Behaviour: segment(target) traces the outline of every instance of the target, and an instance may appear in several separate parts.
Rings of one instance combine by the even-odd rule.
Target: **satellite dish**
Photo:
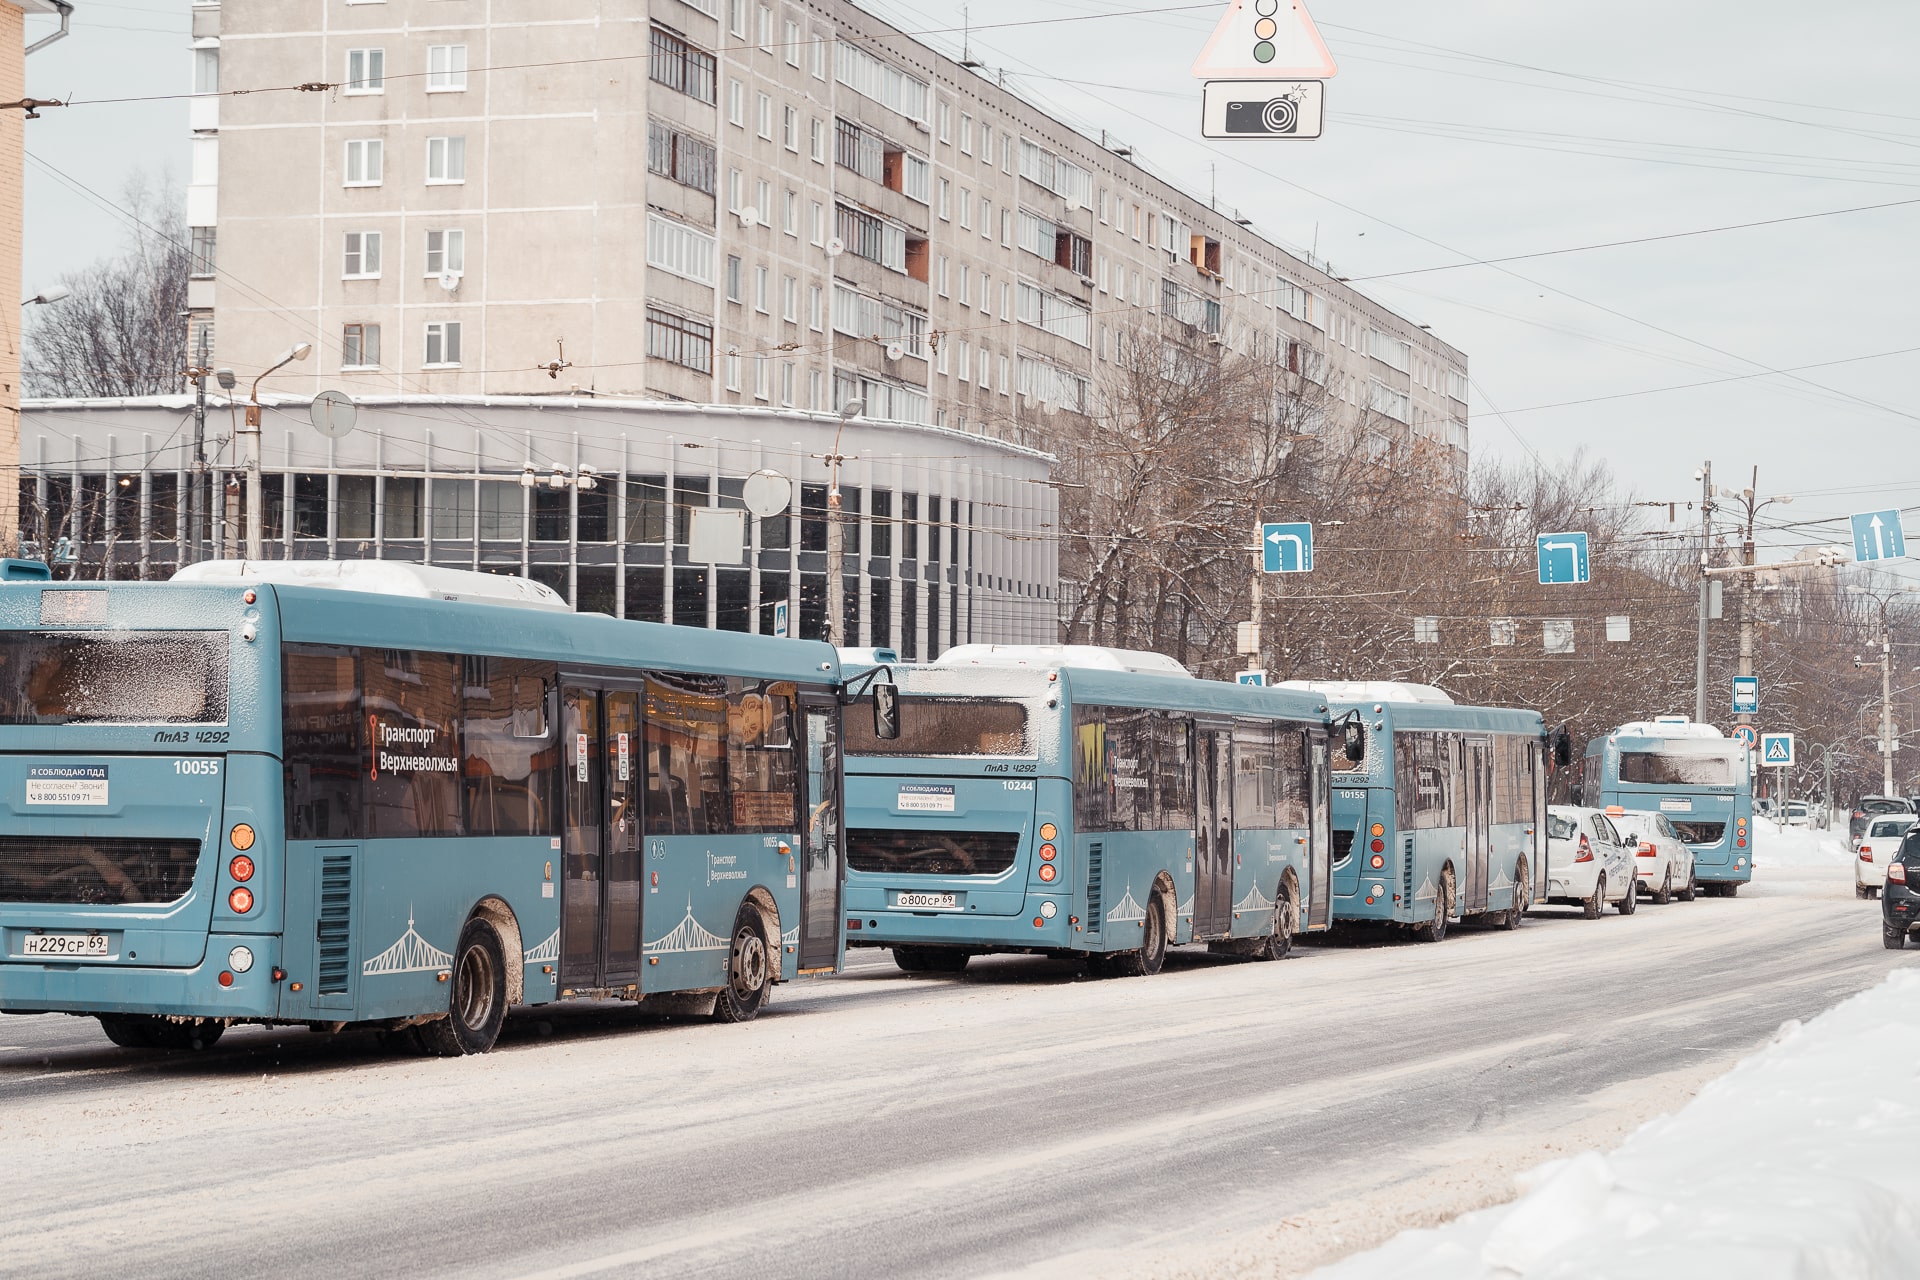
[[[438,277],[439,286],[447,293],[456,293],[461,284],[462,279],[461,275],[452,271],[443,271]]]
[[[315,429],[324,436],[335,439],[343,438],[351,432],[357,419],[357,407],[347,395],[339,391],[327,390],[317,394],[310,406],[310,418]]]
[[[825,247],[826,254],[830,257],[839,257],[845,250],[845,244],[841,237],[835,236],[828,241]]]
[[[738,212],[738,217],[743,227],[752,228],[760,224],[760,215],[758,209],[752,206],[742,207]]]
[[[905,349],[901,343],[896,341],[888,343],[885,349],[886,358],[891,362],[898,362],[905,354]]]
[[[792,482],[777,470],[763,469],[752,473],[745,479],[742,489],[742,500],[749,512],[760,518],[770,518],[786,512],[791,504]]]
[[[1059,411],[1059,406],[1052,398],[1042,398],[1040,405],[1042,411],[1048,416],[1056,416]]]

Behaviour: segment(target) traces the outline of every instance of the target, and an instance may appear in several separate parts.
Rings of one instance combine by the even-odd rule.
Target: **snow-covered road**
[[[453,1062],[387,1058],[369,1038],[241,1028],[199,1059],[116,1051],[88,1020],[48,1017],[0,1019],[0,1273],[67,1274],[363,1273],[777,1275],[1283,1275],[1510,1196],[1513,1174],[1554,1155],[1610,1146],[1769,1039],[1783,1020],[1810,1017],[1920,957],[1880,949],[1875,903],[1855,901],[1846,866],[1768,866],[1762,879],[1740,895],[1586,921],[1548,910],[1517,933],[1459,932],[1437,947],[1363,937],[1310,946],[1278,966],[1178,953],[1156,979],[1088,981],[1067,964],[1018,957],[979,962],[964,981],[901,977],[883,957],[860,952],[846,977],[785,987],[760,1022],[741,1027],[646,1021],[621,1008],[567,1008],[516,1019],[496,1054]]]

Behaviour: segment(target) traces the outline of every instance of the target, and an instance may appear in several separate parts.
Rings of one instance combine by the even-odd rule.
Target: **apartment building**
[[[1429,441],[1463,470],[1467,443],[1466,357],[1226,211],[1164,183],[1121,149],[1104,146],[844,0],[257,0],[194,6],[193,325],[209,328],[215,363],[251,374],[299,340],[315,344],[315,359],[275,376],[280,385],[365,396],[592,395],[827,411],[858,397],[868,416],[1035,444],[1097,409],[1125,336],[1168,319],[1206,331],[1230,350],[1267,353],[1327,388],[1327,429],[1376,453]]]

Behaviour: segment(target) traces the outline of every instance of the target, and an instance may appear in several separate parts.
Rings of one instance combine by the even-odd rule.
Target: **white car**
[[[1875,817],[1870,821],[1855,845],[1856,896],[1862,898],[1878,898],[1884,883],[1888,864],[1899,854],[1905,834],[1915,826],[1915,817],[1912,813]]]
[[[1609,806],[1606,814],[1633,856],[1639,884],[1654,903],[1665,905],[1676,895],[1683,901],[1693,901],[1697,892],[1692,851],[1664,815],[1658,812],[1626,810],[1618,806]]]
[[[1587,919],[1598,918],[1607,903],[1614,903],[1621,914],[1632,914],[1637,905],[1636,878],[1633,858],[1609,818],[1597,809],[1572,806],[1548,806],[1548,901],[1582,906]]]
[[[1809,824],[1810,812],[1807,803],[1796,801],[1789,801],[1786,808],[1786,824],[1792,826],[1805,826]]]

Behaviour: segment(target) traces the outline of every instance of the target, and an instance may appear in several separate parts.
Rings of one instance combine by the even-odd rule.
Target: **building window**
[[[377,186],[382,184],[383,156],[383,141],[379,139],[358,139],[347,141],[345,145],[345,186]]]
[[[761,223],[765,225],[771,225],[772,213],[772,204],[771,199],[772,189],[769,181],[763,179],[756,182],[756,198],[755,207],[759,214]]]
[[[353,323],[344,325],[342,337],[342,368],[372,368],[380,363],[380,325]]]
[[[783,232],[797,238],[799,234],[799,199],[797,193],[789,189],[784,193],[783,214]]]
[[[782,319],[789,323],[798,323],[798,280],[792,276],[782,276]]]
[[[1084,347],[1089,345],[1090,310],[1078,301],[1050,293],[1029,282],[1023,281],[1018,284],[1018,317],[1021,322],[1037,327]]]
[[[799,149],[799,112],[793,107],[786,105],[783,109],[783,133],[782,142],[786,150],[797,153]]]
[[[464,90],[467,86],[467,48],[464,44],[454,45],[438,45],[429,47],[427,92],[440,92]]]
[[[735,126],[744,127],[744,104],[745,92],[743,83],[736,79],[728,81],[728,121]]]
[[[824,207],[819,201],[810,202],[809,214],[810,224],[810,241],[815,245],[823,245],[825,241],[825,212]]]
[[[430,231],[426,232],[426,276],[437,277],[443,274],[460,275],[464,273],[464,231],[460,229]]]
[[[343,278],[378,278],[381,273],[381,232],[345,232],[344,241]]]
[[[837,332],[856,338],[873,340],[883,344],[899,343],[906,354],[925,359],[926,316],[889,301],[865,296],[836,281],[833,300],[833,326]]]
[[[216,227],[192,227],[190,234],[190,275],[195,278],[209,278],[215,275]]]
[[[430,137],[427,141],[427,184],[464,184],[464,136],[447,136],[443,137]]]
[[[732,392],[739,392],[741,388],[741,373],[742,357],[736,352],[729,352],[726,357],[725,366],[725,389]]]
[[[345,94],[376,94],[384,92],[384,50],[380,48],[359,48],[348,50],[346,82],[342,89]]]
[[[714,194],[716,177],[716,149],[714,144],[679,130],[664,122],[649,120],[648,149],[648,170],[709,195]]]
[[[729,32],[736,37],[744,38],[747,30],[746,9],[746,0],[729,0]]]
[[[950,186],[948,180],[940,177],[936,182],[937,210],[938,216],[943,220],[950,220]]]
[[[725,288],[726,301],[737,303],[742,302],[742,287],[743,261],[738,255],[728,255],[726,259]]]
[[[194,51],[194,93],[199,94],[219,93],[219,50],[217,46],[198,47]]]
[[[809,124],[810,152],[812,160],[817,163],[825,163],[825,130],[822,121],[816,117],[810,119]]]
[[[764,314],[770,314],[770,274],[768,266],[760,265],[754,269],[754,305],[756,310]]]
[[[651,29],[649,73],[651,79],[710,105],[715,102],[715,83],[716,61],[713,55],[695,47],[679,36],[656,26]]]
[[[835,42],[836,79],[849,88],[913,120],[923,122],[927,119],[928,87],[926,83],[877,58],[862,48],[846,42]]]
[[[906,235],[903,229],[859,210],[835,204],[836,232],[848,252],[902,273],[906,272]]]
[[[754,366],[754,395],[757,400],[769,400],[769,359],[764,356],[755,356],[753,360]]]
[[[692,227],[649,212],[647,252],[648,265],[707,286],[714,285],[715,237]]]
[[[973,121],[970,114],[962,113],[960,117],[958,147],[963,154],[973,155]]]
[[[796,365],[791,361],[783,361],[781,368],[781,394],[780,401],[783,406],[789,407],[793,405],[796,380]]]
[[[772,100],[769,95],[762,93],[757,95],[757,112],[756,116],[758,137],[772,141]]]
[[[773,36],[773,14],[770,7],[763,5],[758,8],[757,21],[757,43],[762,52],[771,52]]]
[[[712,372],[712,348],[713,326],[709,323],[683,316],[649,305],[646,310],[646,351],[650,358],[661,359],[708,375]]]
[[[784,24],[785,45],[784,61],[790,66],[796,68],[800,66],[800,50],[801,34],[798,24],[787,20]]]
[[[461,322],[429,322],[425,327],[425,365],[429,367],[457,367],[461,361]]]
[[[824,325],[823,306],[823,289],[817,285],[810,285],[808,291],[808,302],[809,324],[814,331],[821,331]]]

